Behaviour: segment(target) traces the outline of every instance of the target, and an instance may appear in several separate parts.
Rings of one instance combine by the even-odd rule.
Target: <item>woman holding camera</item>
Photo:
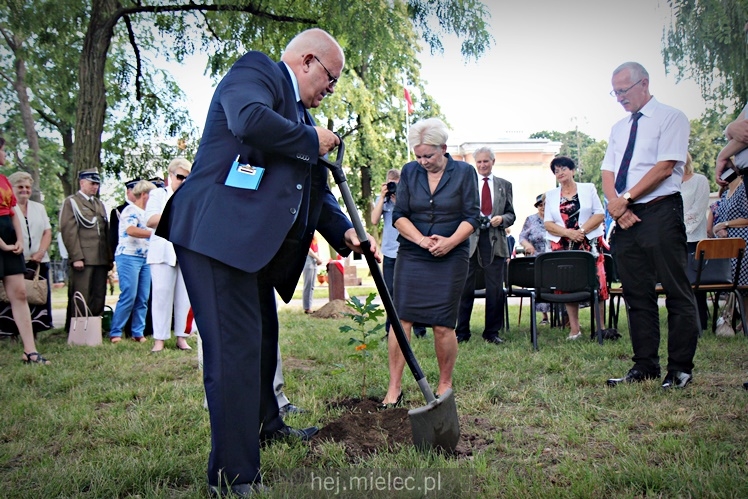
[[[413,322],[432,324],[440,373],[436,394],[442,394],[452,386],[452,375],[457,355],[457,340],[454,329],[457,321],[458,308],[468,266],[468,237],[478,226],[479,209],[477,179],[474,168],[467,163],[453,160],[447,152],[447,127],[440,119],[432,118],[419,121],[411,127],[408,138],[417,160],[405,165],[402,170],[393,217],[394,226],[399,232],[399,249],[395,266],[394,289],[394,304],[408,339]],[[395,334],[389,334],[388,339],[390,381],[387,393],[382,404],[383,408],[400,405],[403,399],[401,384],[405,360],[399,348]]]
[[[600,317],[603,316],[604,302],[608,297],[607,285],[604,267],[603,240],[604,230],[602,226],[604,219],[604,210],[595,185],[590,183],[575,183],[574,176],[576,165],[572,159],[564,156],[558,156],[551,161],[550,168],[556,177],[559,187],[546,193],[544,224],[546,229],[551,251],[568,250],[583,250],[591,253],[597,258],[597,271],[600,284]],[[565,305],[569,319],[570,331],[567,340],[576,340],[582,336],[579,321],[579,303],[567,303]]]

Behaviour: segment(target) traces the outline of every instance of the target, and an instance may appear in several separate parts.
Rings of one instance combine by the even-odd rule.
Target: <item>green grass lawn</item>
[[[624,374],[631,366],[631,346],[626,330],[622,339],[602,346],[588,341],[566,342],[566,331],[540,327],[540,352],[531,351],[526,305],[521,326],[517,326],[518,307],[511,307],[511,330],[500,347],[480,341],[483,307],[476,306],[472,327],[477,336],[461,346],[453,380],[463,433],[482,445],[472,456],[460,459],[416,451],[407,445],[350,464],[339,446],[331,443],[314,452],[301,443],[275,445],[263,450],[262,461],[267,484],[276,488],[268,497],[282,497],[283,480],[295,469],[312,468],[322,474],[345,470],[444,471],[446,476],[470,477],[467,485],[453,497],[484,498],[509,497],[628,498],[657,497],[748,497],[748,393],[741,386],[748,378],[748,338],[704,336],[698,346],[694,383],[685,390],[664,392],[657,382],[607,388],[604,379]],[[192,498],[205,497],[205,474],[210,437],[196,352],[178,352],[171,341],[162,355],[149,355],[151,344],[122,343],[91,348],[67,346],[64,332],[57,330],[39,334],[38,347],[54,364],[50,366],[22,365],[20,343],[0,341],[0,400],[0,495],[10,498]],[[288,420],[293,426],[325,425],[340,413],[329,403],[361,394],[361,375],[347,342],[349,336],[337,330],[349,320],[316,319],[291,308],[279,311],[287,393],[294,403],[309,411]],[[383,343],[373,354],[367,377],[368,395],[383,397],[387,381],[387,349]],[[438,375],[431,331],[425,339],[413,340],[414,351],[433,387]],[[403,385],[408,408],[424,405],[423,397],[406,368]],[[663,313],[663,370],[665,362],[666,327]],[[422,497],[392,491],[386,497]],[[582,324],[589,324],[588,309],[582,310]],[[309,496],[332,497],[332,493]]]

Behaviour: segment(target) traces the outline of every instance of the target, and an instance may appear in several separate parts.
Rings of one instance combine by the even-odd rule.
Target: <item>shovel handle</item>
[[[428,403],[435,400],[434,394],[426,381],[424,374],[414,355],[396,311],[390,294],[387,288],[380,268],[372,251],[368,236],[359,216],[358,211],[350,191],[342,164],[344,149],[344,144],[341,138],[335,163],[325,158],[318,159],[332,172],[333,177],[341,192],[344,202],[360,243],[363,254],[366,260],[386,312],[391,319],[391,324],[400,348],[407,363]]]

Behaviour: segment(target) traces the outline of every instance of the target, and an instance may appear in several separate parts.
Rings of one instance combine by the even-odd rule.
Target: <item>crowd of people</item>
[[[150,309],[155,354],[164,349],[173,329],[178,350],[192,350],[187,340],[197,325],[203,343],[204,381],[212,435],[207,477],[210,494],[247,496],[264,489],[260,472],[260,446],[289,437],[308,441],[318,428],[292,429],[282,417],[298,411],[283,395],[276,294],[289,302],[303,272],[305,281],[303,310],[309,314],[316,266],[320,264],[317,233],[340,255],[363,251],[355,231],[329,187],[327,170],[316,163],[339,144],[339,136],[316,124],[309,111],[334,91],[346,61],[342,47],[322,29],[309,29],[292,38],[278,63],[259,52],[250,52],[238,60],[216,88],[194,165],[181,157],[168,164],[168,181],[135,179],[125,183],[127,202],[108,214],[97,194],[102,180],[97,170],[80,171],[77,191],[62,202],[58,227],[69,262],[67,328],[74,313],[73,294],[81,293],[92,315],[103,315],[109,272],[115,264],[121,289],[109,332],[111,344],[120,342],[128,330],[132,341],[145,344]],[[604,253],[612,253],[628,307],[633,367],[621,377],[606,379],[608,387],[661,377],[659,308],[655,286],[661,285],[667,297],[668,358],[662,388],[684,388],[692,381],[697,338],[706,325],[705,296],[694,296],[686,271],[688,254],[703,237],[748,237],[748,199],[742,173],[748,166],[748,122],[745,109],[725,131],[729,142],[717,157],[716,174],[724,190],[717,204],[708,208],[708,179],[694,171],[688,152],[689,123],[683,112],[659,102],[650,92],[649,74],[639,63],[627,62],[612,71],[612,94],[629,115],[613,126],[601,169],[605,209],[595,185],[575,181],[576,164],[570,157],[556,156],[549,165],[559,187],[538,195],[533,204],[538,211],[525,220],[517,241],[526,258],[552,251],[581,250],[596,256],[601,300],[607,299]],[[475,167],[447,153],[448,128],[439,118],[418,120],[408,131],[408,144],[416,159],[388,173],[372,209],[371,224],[384,220],[382,248],[385,281],[406,337],[432,327],[439,374],[436,397],[451,389],[459,344],[469,340],[476,272],[482,272],[486,291],[483,339],[491,345],[504,344],[504,276],[514,248],[507,233],[516,220],[512,184],[496,175],[494,154],[489,147],[474,151]],[[0,177],[0,271],[15,327],[22,340],[25,363],[50,364],[36,349],[34,332],[52,327],[49,294],[46,305],[28,306],[23,276],[29,269],[49,279],[50,222],[42,204],[29,200],[34,179],[22,172]],[[394,333],[388,334],[388,386],[380,408],[385,410],[403,404],[402,380],[405,361]],[[581,337],[578,304],[566,304],[571,341]],[[608,241],[604,226],[606,210],[616,223]],[[375,238],[367,235],[375,260],[383,260]],[[549,304],[538,304],[536,309],[548,323]],[[733,180],[719,178],[727,167],[737,170]],[[748,284],[748,261],[740,270],[741,284]],[[5,164],[4,140],[0,138],[0,165]],[[225,213],[245,213],[249,216],[225,217]],[[429,286],[438,275],[440,286]]]

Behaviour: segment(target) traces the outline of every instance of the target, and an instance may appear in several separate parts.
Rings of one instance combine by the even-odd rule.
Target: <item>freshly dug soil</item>
[[[319,318],[333,318],[338,319],[346,317],[344,313],[356,313],[353,309],[346,305],[345,300],[332,300],[317,310],[308,315],[312,317]]]
[[[398,446],[413,446],[411,427],[407,408],[396,408],[384,410],[377,410],[380,401],[371,398],[366,400],[356,399],[346,399],[329,404],[334,408],[344,409],[340,417],[324,425],[312,441],[313,447],[324,441],[330,441],[342,443],[351,463],[377,452],[393,450]],[[496,430],[485,419],[465,416],[460,418],[461,437],[453,455],[458,458],[465,458],[470,456],[493,443],[492,435]],[[417,406],[418,401],[414,401],[413,408]]]

